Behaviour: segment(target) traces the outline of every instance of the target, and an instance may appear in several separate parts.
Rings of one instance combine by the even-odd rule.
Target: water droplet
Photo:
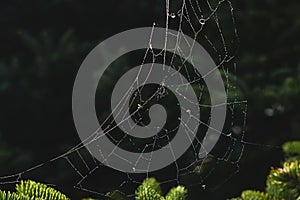
[[[153,22],[153,26],[156,26],[156,22]]]
[[[176,16],[176,14],[175,13],[171,13],[169,16],[174,19]]]
[[[206,24],[205,23],[205,18],[204,20],[203,18],[199,20],[199,23],[202,25]]]
[[[143,107],[141,104],[137,104],[139,110],[140,109]]]
[[[191,110],[189,109],[185,111],[190,114],[191,112]]]
[[[133,172],[137,171],[136,170],[135,167],[132,168]]]

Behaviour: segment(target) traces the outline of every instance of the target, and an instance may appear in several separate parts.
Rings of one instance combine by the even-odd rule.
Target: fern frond
[[[273,169],[271,171],[268,177],[267,182],[267,186],[266,191],[270,196],[271,198],[276,199],[297,199],[300,195],[300,165],[298,161],[293,162],[289,163],[285,162],[283,168]]]
[[[18,194],[30,197],[32,197],[35,199],[39,198],[45,200],[69,200],[66,196],[58,191],[46,185],[41,183],[37,183],[33,181],[29,180],[27,181],[21,181],[21,183],[17,185],[16,184],[16,188],[17,194]]]
[[[267,195],[264,193],[259,191],[247,190],[241,193],[243,194],[241,196],[243,200],[268,200],[268,195]]]
[[[155,178],[147,178],[143,181],[142,186],[148,186],[155,190],[155,191],[161,195],[162,193],[162,191],[160,185]]]
[[[164,197],[163,197],[158,193],[151,187],[147,185],[148,186],[143,186],[141,185],[136,192],[136,198],[134,199],[139,200],[164,200]]]
[[[165,198],[161,196],[162,192],[159,184],[156,180],[155,178],[146,178],[143,182],[138,188],[136,192],[136,200],[162,200]]]
[[[182,186],[178,186],[176,187],[171,189],[167,195],[166,196],[166,200],[186,200],[187,196],[187,190]]]
[[[27,196],[22,195],[14,193],[2,191],[0,189],[0,200],[42,200],[40,199],[36,198],[38,199],[31,197],[33,198],[31,198]]]

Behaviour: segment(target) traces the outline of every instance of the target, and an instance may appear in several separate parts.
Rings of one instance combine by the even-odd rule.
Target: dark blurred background
[[[122,31],[138,27],[151,26],[155,22],[163,27],[165,19],[165,2],[160,0],[142,0],[104,1],[54,0],[50,1],[40,0],[12,0],[0,2],[0,127],[0,176],[21,172],[40,163],[45,162],[69,149],[80,142],[73,123],[71,103],[72,89],[76,74],[83,59],[93,47],[106,38]],[[300,110],[297,104],[300,100],[300,13],[300,3],[296,0],[284,2],[277,0],[253,0],[251,1],[233,1],[237,27],[240,39],[240,47],[235,59],[237,63],[237,83],[242,97],[248,101],[245,147],[238,171],[231,178],[221,173],[213,179],[218,179],[218,186],[205,189],[199,185],[190,189],[190,199],[223,199],[239,195],[243,189],[264,189],[265,179],[271,166],[278,166],[282,159],[281,144],[287,140],[300,140]],[[78,199],[85,196],[98,196],[72,188],[78,179],[72,167],[64,160],[52,165],[46,166],[42,171],[31,174],[24,174],[24,178],[30,178],[41,182],[54,183],[69,196]],[[116,189],[113,179],[124,179],[123,175],[105,168],[93,176],[93,180],[87,183],[90,187],[104,192]],[[2,187],[12,187],[6,184]]]

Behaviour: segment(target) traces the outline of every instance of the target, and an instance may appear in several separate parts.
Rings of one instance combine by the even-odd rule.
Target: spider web
[[[110,114],[98,116],[103,131],[97,130],[88,138],[61,155],[50,160],[16,174],[0,177],[0,185],[16,183],[33,171],[61,160],[66,161],[78,178],[74,188],[104,197],[109,197],[110,190],[104,187],[99,190],[87,187],[89,178],[104,173],[109,164],[102,164],[91,155],[88,145],[103,136],[108,136],[115,145],[127,150],[140,152],[142,154],[137,161],[134,170],[139,171],[138,164],[142,159],[151,164],[151,157],[143,157],[143,152],[152,152],[165,146],[172,152],[174,148],[169,145],[179,127],[183,126],[186,130],[196,136],[195,140],[191,142],[191,147],[178,159],[174,159],[173,164],[157,172],[131,173],[116,172],[114,176],[119,176],[119,183],[110,187],[129,197],[134,196],[134,190],[142,181],[146,177],[156,177],[162,185],[182,184],[189,189],[199,185],[204,189],[210,186],[216,188],[221,186],[239,171],[239,164],[243,154],[245,142],[244,140],[247,110],[247,101],[243,100],[237,85],[235,56],[239,46],[239,38],[234,15],[234,9],[230,0],[186,0],[178,1],[166,0],[165,15],[165,48],[160,50],[152,49],[152,40],[155,27],[161,25],[154,22],[152,31],[149,38],[149,47],[142,53],[141,66],[147,63],[159,63],[170,66],[184,76],[196,92],[198,102],[190,102],[199,105],[203,117],[199,119],[197,116],[190,115],[190,120],[198,120],[201,126],[197,131],[191,130],[187,121],[183,121],[174,113],[174,120],[178,124],[169,123],[156,135],[144,141],[131,137],[126,133],[120,134],[119,126],[124,122],[128,121],[128,118],[123,118],[118,124],[113,118],[112,113],[116,111],[113,107]],[[227,110],[226,121],[223,130],[216,130],[221,136],[213,151],[208,153],[204,158],[198,155],[202,144],[203,135],[209,129],[215,129],[209,126],[211,105],[204,80],[209,74],[200,75],[192,66],[194,57],[187,60],[181,58],[182,52],[177,44],[173,51],[167,51],[167,42],[170,37],[174,37],[178,40],[185,40],[184,35],[179,33],[184,33],[190,36],[195,41],[203,45],[213,58],[217,66],[214,70],[220,70],[226,87],[227,103],[213,106],[224,106]],[[126,98],[130,98],[129,115],[135,122],[130,128],[140,125],[147,127],[147,113],[153,104],[160,103],[165,106],[170,105],[169,111],[176,107],[182,112],[191,112],[185,108],[180,106],[176,100],[171,104],[166,99],[173,94],[166,87],[162,84],[149,87],[143,86],[134,91],[129,87]],[[216,176],[219,166],[230,165],[233,170],[228,173],[226,177],[216,183],[211,181],[211,177]],[[113,152],[111,153],[126,161],[126,159]],[[176,30],[179,34],[175,35],[169,30]],[[177,86],[184,90],[186,84]],[[120,104],[120,110],[125,109],[125,105]],[[189,44],[191,53],[194,46]],[[177,94],[182,95],[180,89]],[[142,82],[147,80],[141,80],[137,81]],[[163,176],[160,174],[169,174]]]

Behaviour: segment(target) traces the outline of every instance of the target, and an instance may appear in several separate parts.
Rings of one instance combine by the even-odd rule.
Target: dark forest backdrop
[[[107,37],[128,29],[146,26],[151,26],[153,22],[164,25],[165,15],[165,3],[161,0],[138,0],[106,1],[54,0],[50,1],[40,0],[11,0],[0,2],[0,124],[0,176],[22,171],[64,152],[79,142],[72,118],[71,97],[74,79],[83,59],[92,48]],[[196,188],[194,194],[207,199],[222,199],[239,195],[242,190],[250,188],[263,189],[265,182],[265,178],[271,166],[278,166],[282,158],[280,146],[284,141],[300,139],[300,110],[298,104],[300,100],[300,3],[296,0],[284,1],[274,0],[254,0],[250,1],[234,1],[236,20],[241,42],[239,51],[236,58],[238,65],[237,71],[238,83],[243,95],[248,101],[247,132],[245,138],[250,145],[246,145],[239,172],[213,192]],[[34,176],[36,181],[55,183],[70,196],[76,198],[92,195],[72,189],[76,179],[71,168],[66,163],[62,162]],[[109,185],[109,180],[103,174],[111,173],[107,168],[106,172],[95,174],[96,181],[92,181],[93,188],[104,188],[103,183]],[[119,174],[114,174],[113,178],[117,179]]]

